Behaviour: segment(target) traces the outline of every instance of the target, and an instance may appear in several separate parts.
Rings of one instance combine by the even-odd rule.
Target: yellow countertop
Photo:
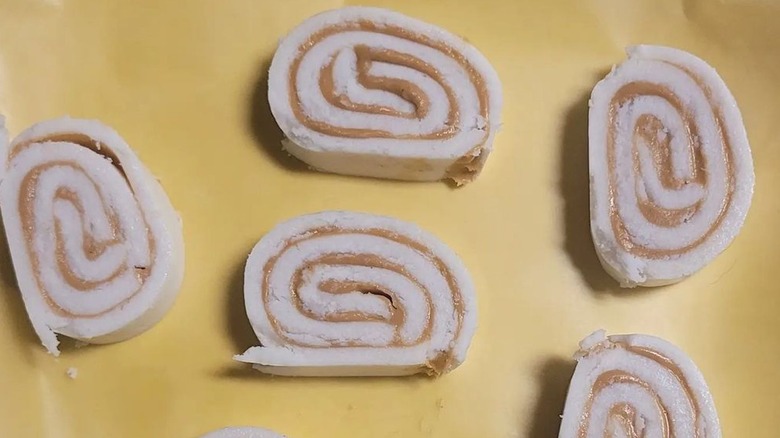
[[[0,243],[0,436],[60,438],[194,437],[225,425],[256,425],[275,429],[293,438],[362,437],[499,438],[556,436],[577,342],[595,329],[656,334],[682,347],[700,367],[714,395],[726,437],[776,438],[775,417],[780,408],[780,290],[773,276],[780,261],[780,234],[776,228],[780,199],[780,65],[780,2],[749,0],[545,1],[489,0],[457,3],[440,0],[369,1],[447,28],[477,46],[496,67],[504,85],[504,124],[483,174],[473,183],[455,191],[442,183],[406,183],[312,173],[279,150],[280,133],[267,107],[265,72],[278,39],[299,22],[317,12],[344,4],[336,1],[175,1],[1,0],[0,5],[0,109],[13,135],[36,121],[62,115],[97,118],[114,127],[160,179],[184,221],[187,262],[182,291],[172,311],[149,332],[120,344],[76,348],[66,339],[62,357],[52,358],[39,344],[26,317],[4,241]],[[349,209],[394,216],[415,222],[440,237],[461,255],[473,275],[478,293],[479,327],[465,364],[444,378],[289,379],[265,377],[230,358],[257,342],[243,310],[242,279],[245,258],[255,242],[279,220],[324,209]],[[757,179],[754,200],[742,233],[712,264],[688,280],[667,288],[623,291],[601,270],[590,239],[588,216],[587,97],[596,80],[624,58],[624,46],[638,43],[671,45],[691,51],[715,66],[740,104],[753,150]],[[65,375],[70,366],[79,369],[75,381]]]

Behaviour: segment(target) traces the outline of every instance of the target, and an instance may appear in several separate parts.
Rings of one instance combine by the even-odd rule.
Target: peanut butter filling
[[[46,171],[55,167],[70,167],[85,175],[93,186],[96,192],[100,193],[98,184],[91,178],[89,172],[76,162],[66,161],[52,161],[34,167],[21,181],[18,207],[28,254],[39,291],[50,308],[59,315],[71,318],[92,318],[101,316],[126,304],[140,291],[141,286],[119,304],[100,312],[92,314],[76,314],[66,310],[55,301],[44,285],[41,276],[41,262],[33,244],[33,239],[36,233],[35,216],[35,198],[40,176]],[[67,258],[64,241],[64,236],[61,224],[55,220],[54,227],[56,242],[56,268],[60,273],[66,284],[76,290],[88,293],[100,285],[113,280],[132,269],[140,284],[145,282],[151,274],[151,266],[122,266],[100,281],[85,280],[75,273]],[[58,188],[55,193],[54,200],[68,201],[78,211],[81,218],[83,237],[82,250],[88,260],[96,260],[110,246],[121,243],[125,238],[115,212],[104,202],[103,209],[108,219],[112,231],[110,239],[100,241],[95,239],[88,230],[85,209],[77,194],[65,188]],[[9,158],[13,159],[23,150],[33,144],[47,142],[66,142],[82,146],[108,158],[126,180],[127,178],[116,155],[106,146],[101,144],[87,135],[79,133],[56,133],[15,145],[9,153]],[[150,260],[154,260],[155,250],[155,241],[144,217],[149,241]]]
[[[310,312],[302,303],[298,295],[298,291],[304,283],[303,274],[306,270],[318,265],[367,266],[386,269],[406,276],[422,290],[422,286],[414,277],[409,277],[405,270],[401,266],[390,263],[372,254],[364,254],[358,255],[334,253],[323,255],[307,265],[298,267],[291,286],[291,293],[296,298],[294,302],[298,311],[310,318],[331,322],[350,322],[381,321],[385,320],[378,316],[355,311],[332,313],[323,318]],[[391,316],[388,322],[396,327],[401,327],[406,319],[406,310],[399,300],[394,299],[394,293],[384,290],[384,287],[373,283],[354,281],[340,282],[332,280],[318,284],[319,289],[327,293],[340,294],[352,292],[359,292],[384,297],[387,301]],[[403,344],[397,332],[394,343]]]
[[[635,424],[634,421],[637,417],[636,409],[628,403],[619,403],[611,406],[608,416],[617,420],[623,430],[625,435],[630,438],[640,438],[644,435],[643,431],[639,430]],[[605,433],[604,438],[613,438],[607,435],[607,430]]]
[[[429,111],[430,103],[426,94],[421,88],[412,82],[400,79],[372,76],[368,74],[371,62],[380,60],[406,66],[431,73],[435,73],[434,69],[416,58],[398,52],[387,50],[382,51],[373,49],[367,46],[357,46],[354,48],[357,59],[358,82],[367,89],[383,90],[392,92],[415,106],[415,111],[411,113],[402,112],[388,106],[363,104],[352,102],[348,96],[337,93],[335,89],[333,68],[335,61],[335,57],[322,69],[319,83],[323,96],[332,105],[348,111],[387,115],[412,119],[423,119]],[[458,114],[453,111],[455,99],[448,88],[448,98],[451,105],[451,111],[449,117],[450,124],[454,124]]]
[[[578,432],[578,438],[587,438],[590,421],[590,416],[596,396],[605,389],[613,385],[621,383],[637,385],[653,397],[661,424],[662,437],[667,438],[674,438],[675,434],[671,426],[672,422],[668,407],[664,405],[662,401],[650,383],[628,372],[620,370],[608,370],[597,377],[590,391],[581,416]],[[693,412],[691,423],[694,428],[694,438],[701,438],[697,427],[701,413],[701,409],[692,389],[680,367],[670,359],[657,351],[645,347],[635,346],[622,342],[611,342],[605,346],[601,345],[593,348],[599,349],[612,348],[620,348],[630,353],[652,360],[671,372],[679,383],[684,392]],[[638,411],[628,402],[621,402],[610,407],[608,417],[618,422],[630,438],[642,438],[645,433],[637,429]],[[604,438],[610,438],[609,431],[605,429]]]
[[[695,81],[705,94],[712,109],[723,151],[726,174],[726,193],[716,218],[697,240],[683,247],[662,249],[648,247],[636,241],[629,232],[618,208],[617,202],[616,141],[618,120],[617,113],[620,108],[641,96],[654,96],[663,99],[673,107],[683,122],[684,132],[667,134],[661,121],[653,115],[645,114],[639,117],[633,131],[632,150],[634,173],[639,180],[642,176],[639,154],[640,143],[649,148],[653,161],[653,166],[662,185],[666,189],[679,190],[687,184],[694,183],[706,188],[710,178],[715,178],[708,173],[706,160],[702,151],[701,137],[692,112],[672,90],[648,81],[636,81],[625,84],[614,95],[610,103],[608,116],[607,155],[609,174],[609,209],[611,225],[616,239],[625,251],[644,258],[658,259],[685,254],[703,243],[719,228],[730,206],[734,189],[734,175],[731,145],[726,130],[724,117],[718,104],[713,98],[709,89],[702,79],[684,67],[668,63],[682,70]],[[650,200],[637,197],[640,212],[647,221],[660,227],[675,228],[686,222],[695,215],[700,213],[702,201],[681,209],[668,209],[657,205]],[[671,155],[671,135],[684,135],[687,142],[692,178],[680,179],[674,176]]]
[[[385,259],[376,254],[352,253],[326,253],[297,268],[289,286],[291,295],[297,310],[311,319],[331,322],[384,320],[396,328],[395,337],[388,347],[400,347],[418,345],[430,338],[434,322],[432,295],[415,276],[402,266]],[[319,288],[326,293],[342,293],[358,291],[386,297],[391,315],[390,319],[380,318],[376,315],[355,311],[331,314],[324,318],[314,314],[305,308],[298,293],[299,289],[303,283],[303,272],[319,265],[348,265],[374,267],[396,272],[411,281],[424,293],[428,312],[426,325],[421,335],[411,343],[404,341],[400,335],[400,329],[406,320],[407,311],[394,291],[369,282],[355,281],[342,282],[331,280],[318,284]],[[464,309],[460,288],[445,262],[435,255],[429,248],[414,240],[383,229],[347,229],[332,227],[324,227],[310,230],[303,234],[290,238],[282,249],[264,265],[261,281],[261,291],[264,304],[268,308],[271,293],[269,279],[280,256],[289,248],[308,240],[343,234],[358,234],[375,236],[405,245],[415,250],[436,266],[449,285],[452,296],[457,323],[455,339],[461,329]],[[323,348],[322,346],[310,344],[291,338],[272,312],[268,312],[271,325],[275,332],[289,344],[302,347]],[[324,347],[362,347],[367,346],[357,342],[336,342]],[[450,360],[446,351],[440,357],[433,361],[431,366],[446,366]]]
[[[57,266],[67,284],[74,289],[81,291],[89,291],[97,287],[104,281],[109,282],[122,274],[123,269],[118,269],[103,281],[89,281],[78,277],[73,273],[68,263],[64,242],[64,236],[61,224],[55,221],[56,251]],[[112,230],[112,239],[105,241],[97,241],[83,229],[84,238],[82,249],[88,260],[95,260],[109,247],[120,242],[117,238],[119,231],[119,223],[115,215],[111,214],[108,219]],[[80,200],[76,194],[61,187],[56,193],[55,198],[65,200],[75,206],[81,217],[82,223],[86,223],[85,216],[86,212]],[[45,168],[67,165],[61,162],[48,164]],[[39,172],[29,184],[36,184],[40,174]],[[90,179],[91,183],[97,188],[95,182]],[[32,213],[26,217],[33,218]],[[28,212],[32,210],[29,205]]]

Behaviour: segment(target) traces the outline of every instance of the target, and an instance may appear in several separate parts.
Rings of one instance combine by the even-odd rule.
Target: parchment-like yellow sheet
[[[280,36],[317,11],[343,5],[336,1],[165,0],[153,1],[1,0],[0,5],[0,108],[14,134],[36,121],[65,114],[101,119],[118,129],[162,182],[184,220],[187,264],[183,289],[172,312],[150,332],[121,344],[77,349],[69,341],[59,360],[43,352],[26,317],[3,241],[0,267],[0,436],[62,438],[193,437],[224,425],[263,425],[297,438],[357,437],[442,438],[555,437],[573,362],[570,358],[580,338],[601,327],[613,332],[643,332],[663,336],[685,349],[699,365],[714,394],[726,437],[776,438],[780,395],[780,289],[775,277],[780,263],[780,134],[780,2],[754,0],[543,1],[485,0],[467,2],[406,0],[372,2],[441,25],[470,40],[491,60],[504,82],[505,122],[483,175],[474,183],[456,191],[441,183],[419,184],[369,180],[312,173],[279,151],[280,133],[267,108],[264,73]],[[295,379],[265,377],[231,361],[231,356],[256,343],[242,307],[242,273],[245,256],[260,236],[281,219],[324,209],[351,209],[395,216],[415,222],[438,235],[460,253],[473,274],[478,290],[480,325],[465,365],[443,378]],[[620,291],[599,267],[589,235],[587,189],[587,97],[594,83],[614,64],[624,60],[623,47],[635,43],[666,44],[692,51],[715,66],[739,101],[753,149],[757,178],[755,198],[743,231],[730,248],[699,274],[677,285],[659,290]],[[77,380],[65,376],[69,367],[78,368]]]

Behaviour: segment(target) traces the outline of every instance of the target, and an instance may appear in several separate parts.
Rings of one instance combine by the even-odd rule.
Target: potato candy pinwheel
[[[564,410],[559,438],[592,438],[615,437],[638,438],[721,438],[721,431],[717,414],[708,386],[699,370],[683,351],[666,341],[652,336],[633,334],[606,337],[603,331],[598,331],[582,341],[577,356],[578,363],[571,381]]]
[[[248,316],[261,344],[238,356],[237,360],[254,364],[257,369],[270,374],[316,376],[404,375],[422,373],[436,375],[450,371],[463,361],[476,325],[475,299],[472,282],[466,268],[454,252],[436,238],[410,223],[390,218],[359,213],[333,211],[301,216],[282,223],[261,239],[249,256],[245,272],[245,303]]]
[[[591,98],[589,123],[591,196],[591,227],[596,248],[605,269],[625,286],[643,285],[650,286],[673,283],[691,275],[709,263],[731,243],[742,226],[751,203],[754,179],[751,151],[738,107],[730,92],[715,70],[699,58],[681,50],[654,46],[638,46],[630,49],[628,60],[618,66],[594,88]]]
[[[491,150],[494,136],[499,126],[502,101],[500,81],[494,69],[480,52],[457,36],[427,23],[384,9],[364,7],[345,7],[316,15],[304,21],[281,41],[270,66],[268,98],[274,117],[287,138],[283,143],[288,152],[317,169],[328,172],[384,178],[423,181],[450,179],[460,184],[473,180],[480,172]]]
[[[183,275],[183,241],[180,221],[162,188],[120,136],[113,130],[97,121],[62,118],[36,124],[22,133],[2,151],[0,197],[3,221],[17,279],[29,317],[44,346],[54,354],[58,354],[57,333],[94,344],[116,342],[138,335],[158,322],[171,306],[177,294]]]

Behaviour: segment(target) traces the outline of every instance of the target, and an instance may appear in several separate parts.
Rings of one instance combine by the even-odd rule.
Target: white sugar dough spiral
[[[499,125],[502,101],[500,81],[494,69],[478,50],[449,32],[418,20],[384,9],[364,7],[345,7],[316,15],[304,21],[282,40],[274,56],[269,74],[269,103],[274,116],[287,138],[284,145],[291,154],[319,170],[336,173],[395,179],[430,181],[450,178],[459,184],[473,180],[479,173],[492,147],[492,142]]]
[[[295,218],[279,224],[257,244],[248,259],[245,274],[245,302],[247,313],[262,346],[250,349],[236,360],[255,364],[257,369],[270,374],[319,376],[402,375],[425,373],[436,375],[450,371],[464,360],[476,323],[475,297],[470,276],[457,255],[436,238],[412,224],[391,218],[351,212],[324,212]]]
[[[201,438],[284,438],[286,437],[268,429],[253,427],[228,427],[214,431],[202,436]]]
[[[683,351],[664,340],[646,335],[620,335],[607,337],[600,330],[582,341],[580,350],[577,355],[578,363],[568,391],[559,438],[601,438],[606,437],[645,438],[721,438],[721,431],[717,414],[711,394],[699,370]]]
[[[2,180],[0,187],[0,208],[18,282],[31,321],[44,346],[52,353],[58,354],[56,333],[92,343],[116,342],[136,335],[149,328],[162,318],[174,301],[183,276],[183,241],[180,221],[159,184],[115,131],[97,121],[63,118],[39,123],[20,134],[11,145],[3,149]]]
[[[597,251],[607,271],[625,286],[643,285],[650,286],[672,283],[691,275],[709,263],[732,242],[742,226],[751,202],[754,182],[753,165],[750,148],[739,110],[733,97],[715,70],[699,58],[680,50],[654,46],[637,46],[629,49],[627,61],[617,67],[595,87],[591,96],[589,125],[591,193],[591,228]]]

